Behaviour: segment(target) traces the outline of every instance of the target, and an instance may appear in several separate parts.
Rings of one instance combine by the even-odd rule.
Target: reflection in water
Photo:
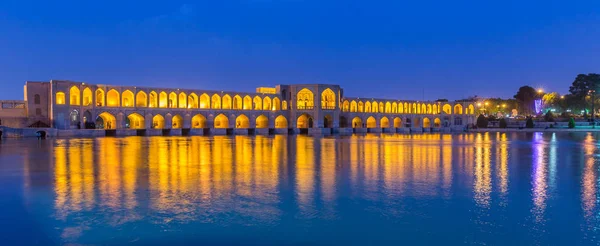
[[[421,212],[416,204],[410,209],[410,202],[444,200],[450,206],[464,200],[476,208],[467,211],[477,213],[472,221],[479,223],[494,220],[490,217],[495,206],[509,207],[517,201],[526,200],[537,225],[545,226],[548,222],[553,195],[560,187],[562,179],[556,178],[564,173],[557,165],[561,165],[561,145],[556,134],[535,133],[523,142],[513,141],[514,137],[505,133],[469,134],[368,135],[339,138],[315,138],[307,136],[237,136],[146,138],[141,137],[55,140],[52,150],[51,170],[55,219],[70,225],[63,228],[61,234],[65,242],[73,242],[97,225],[116,227],[133,222],[147,222],[165,227],[172,224],[199,222],[204,224],[259,226],[275,225],[291,217],[304,220],[326,219],[332,221],[343,217],[343,207],[350,201],[357,204],[368,203],[367,207],[356,211],[367,213],[375,211],[382,216],[402,216],[434,213],[439,211]],[[594,219],[598,210],[598,170],[596,158],[596,139],[591,133],[583,140],[580,201],[585,218]],[[25,169],[26,187],[31,187],[33,170],[29,161]],[[92,220],[87,217],[90,213],[99,214]],[[527,177],[525,181],[514,180]],[[523,192],[527,197],[519,197]]]

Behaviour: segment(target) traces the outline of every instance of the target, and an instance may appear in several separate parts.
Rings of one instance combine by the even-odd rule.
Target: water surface
[[[298,136],[135,137],[84,139],[4,139],[0,141],[0,238],[3,245],[108,244],[154,245],[159,244],[297,244],[361,245],[370,244],[576,245],[597,245],[600,241],[598,133],[476,133],[472,134],[374,135],[329,138]]]

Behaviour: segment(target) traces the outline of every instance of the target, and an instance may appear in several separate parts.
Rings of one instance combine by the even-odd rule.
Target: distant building
[[[347,128],[363,129],[367,132],[396,131],[401,128],[428,129],[462,129],[465,125],[474,123],[475,111],[472,102],[429,102],[351,97],[345,97],[343,90],[339,85],[313,84],[278,85],[274,87],[258,87],[255,93],[172,88],[158,88],[131,86],[120,86],[56,80],[48,82],[25,82],[24,101],[1,101],[0,124],[11,127],[49,127],[59,129],[79,129],[88,128],[116,130],[124,129],[151,130],[144,135],[159,135],[158,130],[169,130],[182,129],[174,132],[189,132],[194,129],[206,129],[201,133],[247,133],[246,129],[254,130],[271,129],[271,133],[297,133],[305,129],[316,132]]]

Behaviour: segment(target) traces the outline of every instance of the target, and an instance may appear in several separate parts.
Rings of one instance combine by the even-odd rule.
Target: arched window
[[[344,112],[348,112],[350,109],[350,105],[349,101],[345,100],[344,99],[342,106],[342,111]]]
[[[65,103],[65,94],[66,93],[58,91],[60,92],[56,92],[55,97],[55,101],[57,105],[64,105]]]
[[[70,100],[69,104],[72,105],[80,105],[80,91],[78,87],[74,86],[73,85],[70,89],[69,93],[70,95]]]
[[[172,92],[168,94],[170,95],[169,96],[168,107],[171,108],[177,108],[178,104],[178,97],[176,93]]]
[[[263,110],[271,110],[271,101],[270,97],[266,96],[263,100]]]
[[[96,106],[101,107],[105,106],[105,102],[104,91],[100,88],[96,90]]]
[[[107,92],[107,106],[112,107],[119,107],[119,103],[120,101],[119,96],[119,92],[118,92],[114,89],[112,89]]]
[[[200,97],[200,108],[202,109],[206,109],[210,108],[210,97],[205,93],[203,93]]]
[[[352,100],[350,104],[350,112],[357,112],[357,105],[356,101]]]
[[[198,96],[194,93],[192,93],[188,95],[188,100],[187,98],[188,104],[188,108],[193,108],[195,109],[199,107]]]
[[[145,92],[143,91],[139,91],[136,96],[135,103],[136,101],[136,107],[147,107],[147,97]]]
[[[273,97],[272,104],[273,104],[272,109],[275,110],[280,110],[280,104],[281,106],[280,99],[276,97],[274,99]]]
[[[121,106],[124,107],[133,107],[134,105],[134,96],[132,92],[128,90],[125,90],[122,94],[122,102]]]
[[[297,109],[313,109],[314,105],[314,96],[313,92],[305,88],[300,90],[297,94]]]
[[[221,109],[221,98],[218,94],[214,94],[211,99],[212,110],[213,109]]]
[[[328,88],[321,93],[321,108],[324,109],[335,109],[336,101],[335,103],[336,99],[335,93],[330,89]]]
[[[167,108],[168,106],[168,96],[166,92],[162,91],[159,95],[159,107],[162,108]]]
[[[251,110],[252,108],[252,98],[250,96],[246,95],[245,97],[244,95],[243,102],[243,109],[246,110]]]
[[[364,109],[364,103],[361,101],[359,101],[358,104],[358,112],[365,112]]]
[[[232,101],[231,97],[227,94],[225,94],[222,98],[222,109],[231,109],[232,107]]]
[[[158,96],[156,92],[152,91],[149,95],[149,107],[153,108],[158,107]]]
[[[237,110],[241,110],[243,105],[243,104],[241,96],[237,95],[235,95],[233,99],[233,109]]]
[[[86,87],[83,91],[83,106],[88,106],[92,105],[92,91],[88,88]]]
[[[187,97],[186,93],[182,92],[179,93],[178,104],[179,108],[187,108]]]
[[[454,114],[461,114],[464,112],[462,112],[463,110],[462,105],[458,104],[457,103],[454,107]]]
[[[287,110],[288,108],[287,101],[283,100],[282,103],[282,110]],[[287,125],[287,121],[286,119],[286,123]]]
[[[262,100],[259,96],[255,96],[253,100],[254,106],[254,110],[262,110]]]

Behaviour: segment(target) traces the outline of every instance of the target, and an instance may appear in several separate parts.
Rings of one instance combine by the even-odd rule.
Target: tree
[[[542,98],[542,102],[544,106],[545,109],[555,108],[560,108],[559,102],[560,98],[560,95],[556,92],[552,92],[550,93],[546,93]]]
[[[488,121],[486,117],[482,114],[480,114],[477,119],[476,123],[477,127],[482,128],[486,128],[488,125]]]
[[[507,123],[505,118],[501,118],[499,121],[499,127],[502,128],[507,128]]]
[[[550,111],[548,111],[544,116],[545,121],[548,122],[554,122],[554,116],[552,112]]]
[[[534,111],[534,101],[537,96],[537,91],[533,88],[529,86],[522,86],[514,96],[518,103],[518,105],[520,109],[519,111],[524,113],[527,114],[532,114]]]
[[[578,74],[574,81],[570,87],[569,92],[573,95],[580,98],[585,98],[588,94],[590,90],[598,90],[600,85],[600,74],[591,73],[589,74]]]
[[[526,128],[532,128],[534,127],[534,123],[532,117],[528,117],[526,123]]]
[[[573,118],[570,118],[568,123],[568,127],[571,128],[575,128],[575,122]]]

